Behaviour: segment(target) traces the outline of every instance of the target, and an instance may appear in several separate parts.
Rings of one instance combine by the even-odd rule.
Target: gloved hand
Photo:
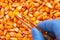
[[[40,28],[47,32],[52,34],[52,35],[56,34],[55,35],[58,40],[60,40],[60,20],[46,20],[42,22],[37,24],[39,28]],[[33,40],[45,40],[41,32],[39,31],[37,30],[39,29],[33,28],[32,29],[32,34]]]

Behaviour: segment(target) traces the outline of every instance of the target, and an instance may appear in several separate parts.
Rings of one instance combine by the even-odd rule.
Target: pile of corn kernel
[[[0,40],[32,40],[31,30],[18,19],[15,17],[17,16],[21,17],[21,13],[22,14],[26,17],[30,19],[34,24],[38,24],[37,23],[42,21],[45,20],[50,20],[60,18],[60,0],[0,0]],[[23,16],[22,19],[24,19]]]

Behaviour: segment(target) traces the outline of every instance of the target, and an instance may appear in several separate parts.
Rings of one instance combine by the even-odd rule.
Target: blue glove
[[[42,22],[37,24],[39,28],[40,28],[47,32],[52,34],[52,35],[56,34],[55,35],[58,40],[60,40],[60,20],[46,20]],[[41,32],[36,29],[37,28],[32,28],[32,34],[33,40],[45,40]]]

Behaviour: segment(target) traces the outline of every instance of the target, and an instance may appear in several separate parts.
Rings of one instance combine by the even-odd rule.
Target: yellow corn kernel
[[[22,6],[19,6],[15,9],[19,11],[22,9]]]
[[[6,0],[3,2],[8,3],[8,1]]]
[[[12,0],[7,0],[11,3],[12,3]]]
[[[22,38],[18,38],[18,40],[22,40]]]
[[[52,8],[54,7],[50,4],[52,3],[47,2],[46,5],[47,7]]]
[[[45,12],[41,15],[46,16],[47,16],[47,13]]]
[[[25,37],[24,36],[23,40],[27,40],[29,38]]]
[[[29,37],[27,40],[31,40]]]
[[[39,23],[41,21],[37,20],[36,19],[36,23]]]
[[[19,32],[19,30],[16,26],[16,28],[14,28],[15,32]]]
[[[47,18],[47,16],[43,16],[43,20]]]
[[[36,17],[32,17],[31,20],[34,21],[36,20]]]
[[[29,17],[33,17],[33,15],[29,13],[28,15]]]
[[[13,26],[16,27],[18,25],[15,23],[13,23]]]
[[[30,6],[33,6],[33,2],[30,2]]]
[[[60,16],[60,12],[57,12],[53,15],[56,17]]]
[[[26,2],[26,0],[21,0],[21,2]]]
[[[9,21],[5,24],[10,25],[12,25],[12,23],[13,22]]]
[[[16,37],[20,38],[18,37],[22,37],[22,34],[18,33],[17,32]]]
[[[50,11],[48,7],[45,7],[45,11],[48,12]]]
[[[36,21],[32,22],[35,24],[36,24]]]
[[[14,3],[13,2],[12,7],[16,7],[20,5],[19,3]]]
[[[35,8],[36,7],[39,7],[40,4],[38,3],[34,3]]]
[[[54,0],[55,3],[58,3],[60,0]]]
[[[17,22],[17,18],[14,17],[14,22]]]
[[[20,28],[21,32],[22,31],[26,30],[24,28]]]
[[[40,14],[38,11],[37,11],[32,15],[36,17]]]
[[[13,13],[14,16],[18,16],[19,14],[19,13],[16,9]]]
[[[29,0],[31,2],[34,0]]]
[[[8,20],[4,19],[3,22],[4,24],[8,23],[6,21]]]
[[[14,16],[12,12],[10,12],[7,14],[11,17],[15,17]]]
[[[43,15],[41,15],[37,17],[38,20],[42,20],[43,19]]]
[[[14,32],[10,32],[10,36],[15,36],[16,33]]]
[[[8,29],[14,28],[11,26],[7,26]]]
[[[6,3],[2,3],[2,7],[6,7],[8,5]]]
[[[11,40],[19,40],[16,38],[11,38]]]
[[[29,13],[26,13],[29,11],[27,10],[22,14],[25,16]]]
[[[10,7],[11,6],[7,6],[4,8],[8,10]]]
[[[6,40],[9,40],[10,39],[10,35],[9,34],[5,34],[7,35],[5,36]]]

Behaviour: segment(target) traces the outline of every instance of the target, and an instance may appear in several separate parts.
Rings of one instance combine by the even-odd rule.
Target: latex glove
[[[38,26],[39,27],[45,31],[52,34],[52,35],[56,34],[55,35],[58,40],[60,40],[60,20],[47,20],[42,22],[37,24]],[[36,29],[37,28],[32,28],[32,34],[33,40],[45,40],[41,32]]]

